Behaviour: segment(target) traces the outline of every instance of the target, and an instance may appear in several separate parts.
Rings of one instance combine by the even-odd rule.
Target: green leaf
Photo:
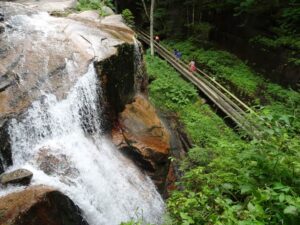
[[[294,206],[291,205],[287,207],[284,209],[284,214],[288,214],[297,216],[298,214],[298,209]]]
[[[255,207],[250,201],[247,206],[248,210],[251,212],[255,211]]]
[[[233,189],[233,185],[229,183],[226,183],[222,184],[222,187],[227,190],[229,190]]]
[[[241,194],[250,193],[253,189],[254,188],[250,185],[242,185],[241,188]]]
[[[279,197],[280,204],[281,203],[285,200],[285,196],[282,192]]]
[[[255,204],[255,209],[258,214],[262,216],[264,214],[264,210],[262,206],[258,204]]]

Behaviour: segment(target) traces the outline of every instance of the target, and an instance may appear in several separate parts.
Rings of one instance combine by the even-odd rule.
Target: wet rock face
[[[5,168],[11,165],[12,165],[12,155],[11,151],[10,140],[7,130],[8,123],[6,119],[1,120],[3,121],[0,120],[0,174],[3,173]]]
[[[59,176],[60,181],[71,186],[73,183],[70,178],[77,178],[79,175],[79,171],[75,168],[71,166],[72,164],[69,160],[67,156],[64,154],[60,154],[54,155],[50,149],[46,147],[44,147],[40,149],[36,160],[39,166],[39,167],[45,174],[50,175],[54,175]]]
[[[10,194],[4,197],[0,198],[0,224],[11,225],[89,225],[87,223],[81,214],[81,210],[65,195],[60,192],[49,187],[41,186],[35,186],[28,188],[23,191]]]
[[[118,148],[132,158],[139,166],[148,171],[150,176],[155,179],[153,181],[162,183],[163,176],[162,178],[164,168],[168,165],[168,159],[170,148],[170,136],[169,132],[165,127],[159,118],[154,108],[145,97],[138,95],[131,104],[126,104],[124,111],[119,114],[119,124],[112,132],[113,141]]]
[[[0,13],[0,22],[3,22],[4,20],[4,15],[1,11]]]
[[[15,170],[15,171],[3,174],[0,177],[0,184],[4,185],[11,184],[25,185],[29,185],[31,180],[33,176],[33,173],[25,169],[17,169],[19,170]]]
[[[78,175],[78,171],[74,168],[70,167],[70,163],[66,155],[62,154],[56,155],[51,154],[51,150],[50,152],[48,148],[41,148],[37,160],[39,164],[39,168],[43,171],[48,175],[58,174],[62,176],[66,176],[77,177]]]
[[[0,33],[4,32],[5,30],[5,24],[4,24],[0,22]],[[0,91],[2,89],[0,86]],[[1,17],[0,15],[0,19],[1,21]]]
[[[142,49],[140,43],[136,42],[134,46],[126,44],[119,47],[118,50],[118,54],[108,59],[96,64],[97,73],[100,75],[103,95],[101,101],[103,110],[102,119],[107,122],[103,124],[103,130],[110,132],[114,124],[118,117],[118,114],[124,110],[126,104],[131,103],[137,93],[147,95],[147,91],[148,79],[143,61]]]
[[[134,85],[135,81],[134,74],[135,74],[134,65],[134,49],[132,45],[123,45],[118,50],[118,56],[116,55],[104,61],[97,65],[97,69],[101,79],[105,97],[110,105],[116,112],[120,112],[124,107],[128,103],[132,100],[135,93]]]
[[[36,0],[14,0],[14,2],[21,3],[36,9],[44,11],[61,11],[66,10],[69,8],[75,7],[76,5],[77,0]]]

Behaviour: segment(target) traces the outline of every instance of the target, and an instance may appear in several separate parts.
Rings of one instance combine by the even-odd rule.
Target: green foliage
[[[230,129],[224,123],[207,105],[203,104],[194,96],[189,100],[184,100],[184,107],[176,101],[170,100],[170,96],[161,93],[167,93],[171,87],[174,93],[184,84],[188,86],[171,67],[159,58],[146,56],[148,73],[153,81],[150,85],[150,97],[156,106],[177,112],[180,119],[185,126],[187,132],[192,139],[195,145],[188,153],[181,165],[181,169],[184,174],[179,183],[181,189],[173,192],[167,203],[168,211],[172,220],[171,225],[194,224],[227,224],[238,225],[268,224],[272,225],[283,224],[295,225],[300,223],[300,149],[299,129],[295,126],[295,122],[299,121],[299,116],[285,113],[298,110],[297,105],[300,100],[299,95],[288,90],[284,90],[279,86],[271,84],[267,87],[272,99],[279,98],[288,99],[289,110],[277,114],[272,111],[276,109],[276,103],[268,110],[263,109],[262,114],[269,125],[263,133],[264,138],[247,142],[242,140]],[[187,95],[181,95],[177,97],[185,99]],[[171,86],[163,83],[173,82]],[[224,60],[231,60],[224,56]]]
[[[263,36],[259,35],[261,36],[257,36],[251,39],[250,42],[254,43],[258,43],[263,45],[266,46],[274,48],[282,47],[286,47],[291,48],[296,50],[300,50],[300,38],[297,38],[293,36],[281,36],[275,39],[270,38]]]
[[[119,225],[142,225],[142,223],[140,222],[131,221],[127,222],[123,222]]]
[[[5,211],[4,210],[0,210],[0,219],[2,219],[4,217],[5,213]]]
[[[104,11],[103,8],[105,6],[109,7],[113,9],[114,7],[112,0],[80,0],[77,2],[76,9],[79,11],[94,10],[98,10],[100,16],[106,16]]]
[[[288,57],[288,62],[291,63],[292,63],[297,66],[300,66],[300,58],[290,57],[289,59]]]
[[[132,220],[127,222],[123,222],[119,225],[152,225],[150,224],[144,224],[146,223],[141,220],[137,221]]]
[[[95,0],[79,0],[77,4],[76,9],[79,11],[89,10],[91,9],[96,10],[100,8],[101,7],[100,2],[101,1]]]
[[[250,39],[250,43],[256,43],[268,48],[274,49],[281,48],[285,48],[289,49],[288,54],[289,54],[288,58],[288,62],[298,66],[300,65],[299,53],[300,51],[300,37],[292,34],[287,34],[289,35],[282,33],[284,34],[279,34],[271,36],[273,37],[268,37],[260,35],[256,36],[255,37]],[[282,32],[282,30],[278,29],[273,29],[277,32]]]
[[[200,23],[188,24],[186,25],[191,31],[193,35],[194,38],[200,40],[198,39],[208,41],[210,33],[213,28],[213,27],[210,23],[204,22],[198,22]]]
[[[243,13],[247,13],[251,11],[252,11],[256,4],[256,0],[244,0],[240,1],[229,1],[227,2],[234,3],[236,5],[234,9],[235,9],[236,13],[233,15],[237,16]]]
[[[128,26],[133,27],[134,25],[134,17],[132,13],[129,9],[124,9],[122,12],[122,16],[125,22]]]
[[[151,94],[150,98],[156,103],[154,104],[163,106],[163,108],[176,111],[180,108],[184,108],[184,107],[197,99],[197,92],[195,88],[190,84],[186,82],[179,77],[177,73],[174,69],[170,69],[169,65],[164,61],[156,59],[158,57],[151,57],[147,54],[146,59],[149,63],[147,69],[149,76],[150,74],[150,79],[156,79],[152,83],[150,87]],[[164,93],[163,95],[160,93]]]
[[[281,28],[282,27],[289,30],[292,33],[297,33],[299,32],[300,16],[300,8],[298,4],[298,7],[288,7],[283,9],[282,14],[280,20],[281,24]]]

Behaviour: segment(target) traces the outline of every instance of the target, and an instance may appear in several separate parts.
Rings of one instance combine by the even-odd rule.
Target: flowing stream
[[[132,161],[123,156],[101,132],[101,107],[99,100],[101,93],[99,82],[92,62],[85,74],[81,75],[67,94],[62,98],[58,98],[48,90],[41,90],[42,98],[34,102],[21,119],[10,121],[9,132],[11,139],[13,159],[13,165],[8,171],[20,168],[26,168],[34,173],[32,185],[44,184],[54,187],[66,194],[83,210],[84,216],[90,225],[116,225],[132,219],[139,219],[152,224],[160,224],[164,208],[164,204],[152,181],[136,167]],[[20,189],[19,188],[12,187],[0,192],[0,196]]]

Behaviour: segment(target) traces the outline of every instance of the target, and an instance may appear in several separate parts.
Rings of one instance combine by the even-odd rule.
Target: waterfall
[[[92,63],[87,72],[79,78],[75,85],[63,100],[50,93],[43,93],[41,100],[35,101],[22,118],[18,122],[15,118],[10,122],[9,132],[11,139],[14,165],[9,169],[24,168],[28,169],[34,173],[32,185],[44,184],[52,186],[66,194],[83,210],[84,216],[90,225],[116,225],[132,219],[141,219],[148,223],[160,224],[164,208],[164,203],[151,180],[136,167],[133,162],[125,157],[101,133],[101,107],[99,103],[99,82]],[[8,191],[14,191],[11,187]]]
[[[140,44],[136,38],[133,39],[134,45],[134,62],[135,80],[135,87],[134,87],[136,92],[140,91],[141,89],[140,85],[142,84],[142,80],[144,76],[143,65],[143,61],[141,52],[140,48]]]

